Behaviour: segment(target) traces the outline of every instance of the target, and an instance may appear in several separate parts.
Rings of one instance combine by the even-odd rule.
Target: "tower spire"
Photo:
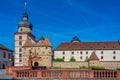
[[[27,20],[28,18],[27,9],[26,11],[27,7],[27,3],[26,0],[25,0],[24,5],[24,9],[23,20]]]
[[[27,2],[25,0],[24,5],[24,12],[26,12],[27,6]]]

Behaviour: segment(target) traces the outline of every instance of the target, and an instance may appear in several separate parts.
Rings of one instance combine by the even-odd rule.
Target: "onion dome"
[[[18,29],[19,27],[23,27],[30,28],[32,31],[32,25],[28,20],[28,15],[26,11],[26,7],[27,3],[25,1],[25,6],[24,4],[25,10],[23,15],[23,19],[18,23]]]
[[[28,20],[28,14],[26,12],[23,14],[23,18],[18,24],[18,29],[19,27],[23,27],[30,28],[32,31],[32,25]]]

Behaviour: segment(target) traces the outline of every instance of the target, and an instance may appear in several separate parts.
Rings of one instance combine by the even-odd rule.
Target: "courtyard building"
[[[12,50],[9,49],[4,46],[5,45],[0,44],[0,69],[5,69],[7,65],[8,66],[12,66],[12,59],[11,61],[12,57]]]

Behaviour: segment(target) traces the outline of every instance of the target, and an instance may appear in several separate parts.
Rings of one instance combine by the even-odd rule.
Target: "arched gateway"
[[[34,62],[34,67],[38,67],[39,65],[39,63],[38,62]]]

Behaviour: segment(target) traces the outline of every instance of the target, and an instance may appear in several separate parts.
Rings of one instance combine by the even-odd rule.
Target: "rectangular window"
[[[72,56],[74,54],[73,50],[72,52]]]
[[[82,56],[80,56],[80,59],[82,59]]]
[[[86,56],[86,59],[88,59],[88,56]]]
[[[19,36],[19,40],[23,39],[22,38],[22,36]]]
[[[11,55],[12,54],[8,53],[8,59],[11,59]]]
[[[103,51],[101,51],[101,54],[103,54]]]
[[[101,59],[103,59],[103,56],[101,56]]]
[[[64,55],[63,57],[63,61],[65,59]]]
[[[19,57],[22,57],[22,54],[19,54]]]
[[[86,51],[86,54],[88,54],[88,51]]]
[[[20,47],[19,52],[22,52],[22,49]]]
[[[22,62],[21,58],[19,61],[20,62]]]
[[[63,55],[65,55],[65,52],[63,52]]]
[[[3,58],[6,58],[6,52],[3,52]]]
[[[113,54],[116,54],[115,50],[114,52],[113,50]]]
[[[82,56],[82,51],[80,53]]]
[[[113,56],[113,59],[116,59],[116,56]]]
[[[22,45],[22,42],[20,40],[19,45]]]

